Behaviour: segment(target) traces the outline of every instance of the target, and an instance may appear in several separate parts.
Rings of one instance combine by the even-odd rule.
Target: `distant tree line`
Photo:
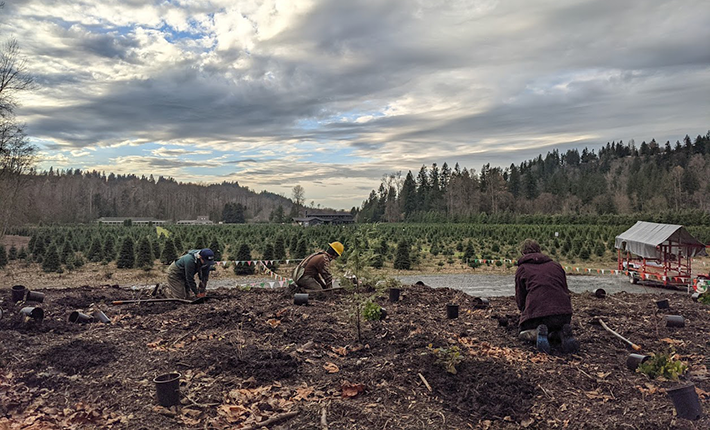
[[[151,217],[167,220],[194,219],[199,215],[208,215],[211,220],[240,223],[250,220],[267,222],[273,213],[280,214],[291,210],[292,202],[283,196],[264,191],[257,193],[234,182],[206,185],[180,183],[171,178],[147,176],[106,174],[95,171],[88,172],[77,169],[56,170],[42,172],[31,171],[23,176],[23,186],[11,209],[16,223],[59,223],[90,222],[102,217]]]
[[[710,132],[704,136],[699,135],[693,140],[687,134],[682,142],[659,144],[654,140],[637,145],[633,142],[609,142],[597,152],[585,148],[581,153],[575,148],[562,154],[557,150],[506,168],[483,165],[480,172],[455,165],[452,169],[446,162],[442,165],[422,166],[416,177],[410,170],[403,179],[399,173],[385,176],[377,191],[373,189],[358,211],[358,222],[439,221],[463,221],[479,219],[480,215],[561,214],[597,215],[671,211],[695,209],[710,213]]]

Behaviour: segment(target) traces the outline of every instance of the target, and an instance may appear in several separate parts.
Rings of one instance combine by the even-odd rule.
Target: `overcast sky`
[[[448,162],[480,171],[481,165],[510,166],[557,148],[563,151],[573,147],[596,149],[610,140],[665,141],[706,133],[710,127],[710,3],[706,0],[688,1],[636,0],[508,0],[334,0],[330,1],[140,0],[8,0],[0,14],[0,39],[16,38],[40,87],[25,97],[17,113],[42,154],[41,168],[73,168],[171,177],[188,182],[236,181],[257,191],[266,190],[289,196],[294,185],[303,185],[307,202],[338,208],[358,207],[385,174]]]

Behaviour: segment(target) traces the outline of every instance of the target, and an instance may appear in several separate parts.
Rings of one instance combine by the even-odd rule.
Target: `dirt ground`
[[[678,418],[664,389],[693,381],[706,413],[710,411],[709,350],[710,308],[682,295],[670,295],[670,308],[661,312],[654,303],[665,294],[634,295],[622,293],[600,299],[590,294],[573,294],[575,332],[582,345],[579,355],[542,354],[516,338],[517,311],[513,298],[491,298],[489,307],[481,308],[477,299],[452,289],[434,289],[421,285],[403,286],[400,302],[390,303],[384,293],[375,300],[388,311],[384,321],[362,321],[359,342],[352,295],[341,291],[326,297],[309,297],[308,306],[296,306],[286,289],[216,290],[206,304],[111,304],[112,300],[137,298],[140,293],[100,282],[92,286],[44,289],[44,321],[24,321],[18,311],[29,304],[10,304],[10,287],[0,290],[4,315],[0,322],[0,429],[58,429],[253,428],[271,419],[269,429],[537,429],[560,428],[583,429],[710,429],[708,414],[693,422]],[[679,381],[658,380],[627,370],[628,348],[593,322],[598,317],[643,348],[644,353],[667,351],[671,345],[690,369]],[[170,409],[157,406],[153,377],[170,372],[181,373],[182,407]],[[112,323],[73,324],[66,320],[71,311],[89,312],[103,310]],[[687,319],[685,328],[665,328],[664,314],[680,314]],[[455,357],[453,346],[461,351],[455,375],[446,371],[445,350]],[[460,307],[458,319],[447,319],[446,303],[457,303]]]

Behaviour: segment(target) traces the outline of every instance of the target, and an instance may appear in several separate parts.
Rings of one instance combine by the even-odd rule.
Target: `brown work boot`
[[[571,325],[569,324],[565,324],[562,329],[561,334],[561,345],[563,353],[576,353],[579,351],[580,345],[579,341],[576,340],[573,335]]]

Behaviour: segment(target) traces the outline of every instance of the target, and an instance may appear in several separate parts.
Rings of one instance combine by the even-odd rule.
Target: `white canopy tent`
[[[664,259],[664,251],[670,255],[686,257],[706,256],[705,245],[694,237],[681,225],[663,224],[639,221],[633,226],[615,238],[615,247],[620,250],[629,252],[640,257],[648,259]]]

